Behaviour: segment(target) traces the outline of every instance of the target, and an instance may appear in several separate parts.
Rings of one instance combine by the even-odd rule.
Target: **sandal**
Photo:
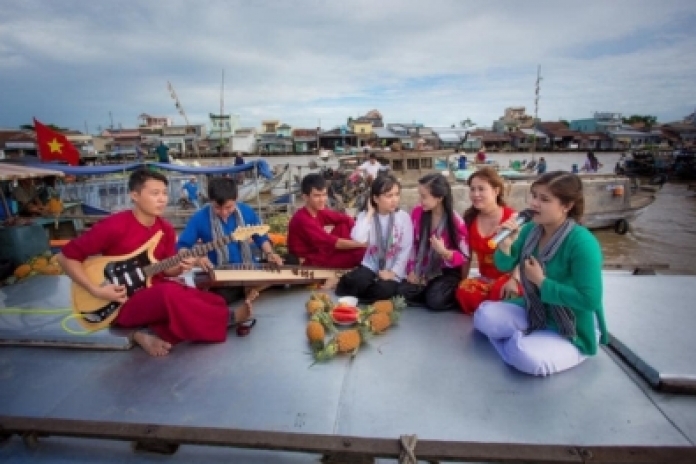
[[[257,322],[255,318],[252,318],[245,321],[235,324],[234,327],[235,327],[237,336],[244,337],[250,334],[251,330]]]

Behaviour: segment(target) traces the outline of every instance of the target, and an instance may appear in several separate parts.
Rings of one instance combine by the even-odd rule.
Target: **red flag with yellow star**
[[[34,117],[34,123],[40,159],[45,162],[59,160],[65,161],[74,166],[79,165],[80,156],[79,151],[67,140],[66,136],[51,129],[38,121]]]

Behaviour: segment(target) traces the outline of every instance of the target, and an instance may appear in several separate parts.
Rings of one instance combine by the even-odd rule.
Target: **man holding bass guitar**
[[[168,203],[168,180],[163,174],[144,169],[132,172],[128,183],[133,209],[112,214],[66,245],[59,257],[59,262],[66,273],[80,289],[73,292],[73,304],[77,307],[75,295],[84,294],[83,300],[103,301],[109,304],[109,309],[81,313],[86,322],[106,314],[115,315],[113,322],[117,326],[135,329],[131,339],[152,356],[165,356],[174,345],[183,341],[222,343],[226,339],[228,327],[247,321],[251,317],[253,295],[235,310],[229,309],[221,296],[188,287],[167,278],[177,276],[191,269],[196,261],[195,257],[176,257],[176,235],[172,225],[161,217]],[[152,262],[172,262],[177,264],[153,275],[145,287],[144,269],[154,266],[138,266],[135,261],[148,259]],[[114,258],[96,278],[88,274],[88,258],[97,255]],[[149,242],[156,244],[151,250],[147,249],[133,257],[134,252]],[[111,269],[116,271],[127,268],[119,277],[114,273],[111,281],[106,280]],[[144,326],[150,330],[141,330]]]

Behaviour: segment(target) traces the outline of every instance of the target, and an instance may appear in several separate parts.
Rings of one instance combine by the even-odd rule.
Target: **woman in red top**
[[[504,190],[503,180],[494,168],[484,167],[473,174],[468,178],[469,193],[472,206],[464,212],[464,220],[468,228],[470,248],[477,259],[480,277],[476,277],[464,279],[460,284],[455,295],[463,311],[470,314],[476,311],[481,302],[488,300],[497,301],[522,292],[517,280],[509,274],[504,274],[497,270],[493,262],[493,256],[495,249],[490,248],[488,242],[497,232],[499,225],[515,214],[514,210],[506,206],[503,196]]]

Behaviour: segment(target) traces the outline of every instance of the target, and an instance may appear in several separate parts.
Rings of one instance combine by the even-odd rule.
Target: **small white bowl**
[[[350,306],[357,307],[358,303],[358,298],[350,296],[343,296],[345,297],[341,297],[338,299],[338,303],[342,303],[348,306]]]

